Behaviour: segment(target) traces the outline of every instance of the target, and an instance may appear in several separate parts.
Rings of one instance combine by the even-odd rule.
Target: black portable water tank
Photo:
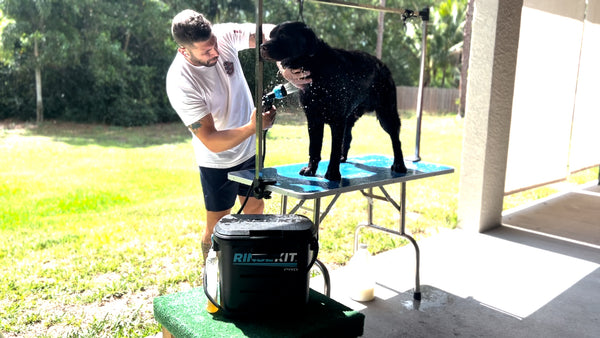
[[[213,235],[213,249],[217,253],[219,269],[220,304],[226,314],[253,314],[269,312],[274,313],[284,310],[292,310],[301,308],[308,303],[310,270],[318,255],[318,229],[309,218],[299,215],[246,215],[236,214],[223,217],[216,225]]]

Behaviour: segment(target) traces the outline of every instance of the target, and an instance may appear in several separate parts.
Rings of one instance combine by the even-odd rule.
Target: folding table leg
[[[396,203],[382,186],[379,187],[385,197],[374,195],[371,188],[369,188],[367,193],[361,191],[368,201],[367,209],[368,215],[368,222],[357,225],[354,238],[354,251],[358,250],[359,234],[362,227],[368,227],[376,230],[403,237],[409,240],[414,247],[416,260],[415,264],[415,288],[413,298],[416,300],[421,300],[420,279],[420,250],[416,241],[412,236],[405,233],[405,220],[406,212],[405,208],[406,202],[406,183],[402,181],[401,192],[401,199],[400,204]],[[393,230],[377,225],[373,223],[373,199],[385,200],[394,206],[401,214],[401,218],[400,231]]]

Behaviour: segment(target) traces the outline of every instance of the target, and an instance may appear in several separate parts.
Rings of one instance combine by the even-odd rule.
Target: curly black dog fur
[[[358,51],[349,51],[331,47],[317,36],[308,26],[300,22],[285,22],[276,26],[270,33],[270,39],[261,46],[261,54],[266,60],[279,61],[286,68],[309,70],[312,83],[300,92],[300,101],[304,108],[308,123],[309,141],[309,164],[299,172],[305,176],[315,176],[320,159],[325,123],[331,127],[332,144],[329,164],[325,178],[334,181],[341,180],[339,165],[347,159],[352,137],[352,129],[356,121],[367,111],[374,111],[382,128],[390,135],[395,159],[390,169],[401,174],[406,172],[399,136],[401,124],[397,110],[396,87],[390,72],[386,65],[370,54]]]

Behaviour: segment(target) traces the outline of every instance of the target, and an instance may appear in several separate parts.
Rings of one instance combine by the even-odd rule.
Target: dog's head
[[[301,22],[284,22],[274,27],[270,34],[270,39],[261,45],[261,54],[264,59],[275,61],[282,61],[285,66],[286,61],[314,55],[316,51],[318,43],[318,39],[315,33],[305,24]]]

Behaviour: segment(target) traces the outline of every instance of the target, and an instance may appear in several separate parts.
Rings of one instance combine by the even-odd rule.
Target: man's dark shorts
[[[203,190],[205,206],[207,210],[217,212],[227,210],[234,206],[237,195],[246,196],[249,190],[249,186],[230,181],[227,177],[229,172],[250,169],[255,169],[255,156],[242,163],[231,168],[221,169],[199,167],[200,171],[201,184]]]

